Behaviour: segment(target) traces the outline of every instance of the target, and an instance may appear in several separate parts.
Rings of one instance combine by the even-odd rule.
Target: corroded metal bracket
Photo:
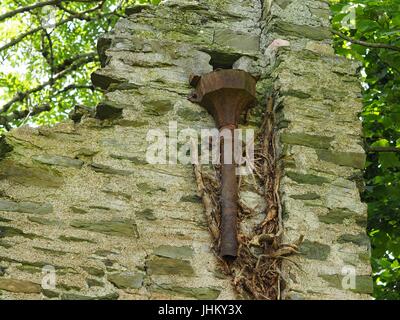
[[[223,70],[217,70],[201,76],[193,75],[190,78],[190,83],[195,89],[189,98],[190,101],[197,103],[206,108],[213,117],[219,130],[227,129],[231,131],[232,141],[234,137],[233,129],[237,128],[241,114],[254,104],[256,100],[256,79],[248,73],[241,70],[225,69]],[[226,162],[221,152],[221,199],[220,197],[221,211],[220,240],[220,256],[228,261],[237,258],[238,243],[237,234],[238,198],[238,190],[236,172],[236,165],[232,159]]]

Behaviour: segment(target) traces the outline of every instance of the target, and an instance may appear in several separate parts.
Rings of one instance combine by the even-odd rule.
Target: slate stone
[[[328,257],[331,251],[330,245],[326,245],[315,241],[304,240],[300,247],[300,251],[303,256],[308,259],[324,261],[327,260]]]
[[[278,20],[273,27],[274,31],[281,34],[288,35],[296,36],[302,38],[307,38],[315,40],[321,40],[330,39],[332,35],[330,29],[326,27],[322,27],[320,26],[316,27],[305,25],[298,25],[280,20]]]
[[[364,169],[366,160],[366,156],[365,153],[345,152],[340,152],[325,150],[317,150],[317,154],[320,160],[337,164],[338,165],[351,167],[359,169]]]
[[[153,253],[158,256],[176,259],[189,259],[193,256],[194,252],[192,247],[188,246],[182,246],[178,247],[178,246],[165,245],[161,245],[153,250]]]
[[[301,184],[320,185],[330,182],[330,180],[324,177],[319,176],[312,174],[307,174],[299,173],[291,171],[287,171],[286,174],[290,179],[296,182]]]
[[[12,201],[10,200],[0,199],[0,211],[6,211],[24,213],[41,214],[45,214],[52,213],[53,211],[53,207],[51,204],[43,203],[37,203],[24,201],[18,202]]]
[[[128,237],[139,238],[139,234],[137,228],[136,222],[133,220],[119,220],[103,221],[91,222],[79,220],[76,220],[71,223],[72,227],[79,229],[111,235],[115,236]]]
[[[355,288],[349,288],[349,291],[350,290],[357,293],[368,294],[372,294],[373,292],[373,280],[371,276],[367,275],[356,275],[355,284]],[[334,274],[332,275],[319,275],[322,279],[328,282],[331,287],[334,287],[339,289],[343,289],[342,281],[344,276],[342,275]]]
[[[38,155],[32,157],[32,160],[45,164],[50,165],[66,167],[71,167],[80,169],[83,165],[84,163],[82,160],[76,159],[70,157],[54,155]]]
[[[354,235],[352,234],[344,234],[339,237],[337,241],[339,242],[337,243],[346,243],[350,242],[355,244],[359,246],[367,246],[371,243],[370,242],[369,238],[366,233],[361,233],[359,234]]]
[[[2,278],[0,278],[0,289],[3,290],[15,293],[24,293],[28,294],[39,293],[41,292],[41,286],[38,284],[30,281],[14,279]]]
[[[103,277],[105,274],[103,270],[95,267],[82,267],[83,269],[84,270],[89,274],[93,276],[99,277]]]
[[[135,214],[138,218],[145,219],[151,221],[157,220],[156,216],[155,215],[153,210],[148,208],[141,211],[135,213]]]
[[[282,133],[280,137],[281,138],[281,142],[289,144],[306,146],[309,147],[321,149],[327,149],[329,148],[331,143],[334,139],[335,138],[330,137],[300,133],[290,133],[286,132],[288,133]]]
[[[144,279],[144,274],[142,273],[135,273],[125,272],[123,273],[110,274],[107,276],[107,280],[113,284],[115,286],[120,289],[138,289],[142,287]]]
[[[232,48],[236,51],[249,53],[253,52],[257,52],[259,49],[259,42],[260,40],[258,36],[250,33],[238,32],[233,30],[227,29],[217,29],[214,33],[214,40],[213,38],[214,44],[219,46]]]
[[[149,274],[158,275],[178,275],[186,277],[192,277],[196,275],[189,261],[179,259],[175,259],[163,257],[154,256],[149,260],[146,261],[147,270]]]
[[[187,287],[175,286],[167,284],[159,284],[150,288],[152,291],[164,293],[170,295],[174,295],[186,297],[195,299],[200,300],[214,300],[218,298],[222,290],[216,288],[210,287]]]
[[[317,200],[321,198],[321,196],[319,194],[312,192],[303,194],[295,195],[291,195],[290,197],[296,200]]]

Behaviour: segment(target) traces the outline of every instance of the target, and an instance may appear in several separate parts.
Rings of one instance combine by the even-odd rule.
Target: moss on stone
[[[38,284],[30,281],[15,279],[4,278],[0,278],[0,289],[3,290],[15,293],[24,293],[29,294],[40,293],[41,291],[41,286]]]
[[[332,35],[330,29],[326,27],[322,27],[320,26],[316,27],[307,25],[299,25],[287,22],[280,20],[274,23],[273,29],[274,31],[281,34],[294,36],[302,38],[307,38],[315,40],[321,40],[330,39]]]
[[[7,211],[24,213],[41,214],[45,214],[52,213],[53,211],[53,207],[51,204],[45,203],[40,203],[23,201],[17,202],[9,200],[0,199],[0,211]]]
[[[71,206],[70,208],[73,213],[81,214],[85,214],[89,211],[87,211],[81,208],[79,208],[75,206]]]
[[[96,163],[92,163],[91,166],[92,169],[96,172],[106,174],[110,174],[126,176],[132,175],[134,172],[132,171],[117,169],[111,167],[106,165]]]
[[[147,115],[154,116],[161,116],[166,114],[171,111],[172,111],[173,107],[170,99],[163,99],[159,98],[161,99],[155,99],[144,102],[144,107],[145,105],[144,111]]]
[[[349,288],[348,290],[358,293],[367,294],[372,294],[373,292],[373,280],[371,276],[367,275],[356,275],[355,284],[355,288]],[[330,286],[336,288],[344,290],[342,282],[344,277],[344,276],[336,274],[332,274],[334,275],[319,275],[319,277],[328,282]]]
[[[328,257],[331,251],[331,249],[329,245],[327,245],[314,241],[305,240],[301,245],[300,247],[300,251],[303,256],[308,259],[324,261],[327,260]]]
[[[33,156],[32,159],[33,160],[40,163],[48,165],[60,166],[65,167],[70,167],[79,169],[83,166],[84,162],[82,160],[76,159],[70,157],[55,155],[51,155],[43,154],[45,155],[41,155]]]
[[[93,276],[99,277],[103,277],[105,274],[105,272],[101,269],[94,267],[90,267],[90,266],[88,267],[82,267],[82,269],[86,271],[89,274]]]
[[[121,273],[109,274],[106,279],[113,284],[116,287],[120,289],[138,289],[142,287],[144,279],[144,274],[142,273],[137,273],[125,272]]]
[[[321,136],[317,135],[313,135],[301,133],[292,133],[286,132],[281,134],[281,142],[289,144],[299,145],[316,148],[321,149],[328,149],[333,139],[332,137]]]
[[[192,298],[200,300],[214,300],[218,298],[220,294],[221,290],[217,288],[211,287],[185,287],[177,286],[166,284],[158,284],[160,285],[155,285],[150,288],[151,291],[159,292],[164,293],[170,295],[174,295]]]
[[[63,178],[57,173],[51,169],[47,169],[35,166],[27,166],[20,164],[14,162],[6,159],[1,162],[0,167],[0,179],[7,179],[13,182],[27,186],[32,186],[46,188],[59,188],[63,183]]]
[[[181,202],[198,203],[202,203],[202,198],[197,195],[189,195],[185,196],[182,196],[180,199]]]
[[[157,220],[157,217],[156,217],[154,212],[153,209],[146,208],[146,209],[140,211],[135,213],[135,214],[138,218],[145,219],[151,221]]]
[[[342,166],[355,167],[353,168],[363,169],[365,165],[366,157],[365,153],[347,152],[341,152],[326,150],[317,150],[317,154],[320,160],[337,164]]]
[[[84,242],[91,243],[95,243],[97,242],[87,239],[81,238],[70,236],[66,236],[62,235],[58,237],[61,241],[70,242]]]
[[[20,229],[12,227],[0,225],[0,238],[10,237],[14,237],[19,236],[30,239],[39,238],[44,238],[40,236],[35,234],[30,233],[26,233],[24,232]]]
[[[327,178],[312,174],[307,174],[299,173],[292,171],[287,171],[286,174],[290,179],[296,182],[301,184],[320,185],[330,182],[331,181]]]
[[[139,238],[139,234],[137,228],[136,222],[133,220],[113,220],[107,221],[109,220],[93,222],[78,220],[74,220],[70,225],[75,228],[79,229],[83,229],[89,231],[101,233],[114,236],[131,237],[135,238]]]
[[[344,234],[340,236],[339,237],[337,241],[339,242],[337,243],[353,243],[359,246],[367,246],[371,243],[370,242],[369,238],[366,233],[362,233],[358,234]]]
[[[49,226],[53,225],[57,225],[61,224],[61,221],[51,220],[46,218],[34,216],[32,217],[28,217],[28,220],[35,223],[42,225],[49,225]]]
[[[341,224],[343,223],[345,219],[349,219],[357,216],[357,213],[351,211],[347,209],[340,209],[339,208],[330,210],[329,211],[327,215],[319,216],[318,217],[319,220],[324,223],[329,224]]]
[[[296,195],[291,195],[290,197],[296,200],[317,200],[321,198],[322,197],[318,194],[314,192],[310,192],[308,193]]]
[[[59,250],[52,249],[39,247],[35,246],[31,247],[36,250],[43,251],[41,252],[47,253],[51,255],[59,256],[63,256],[67,254],[67,252]]]
[[[94,287],[104,287],[104,283],[95,279],[88,278],[87,280],[86,278],[86,284],[87,284],[89,288]]]
[[[175,259],[155,256],[150,259],[146,261],[146,266],[147,270],[150,275],[179,275],[185,277],[192,277],[196,275],[189,261],[179,259]]]

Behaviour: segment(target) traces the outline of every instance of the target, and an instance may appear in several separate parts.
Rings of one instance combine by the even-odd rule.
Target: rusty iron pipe
[[[234,138],[234,129],[237,128],[241,114],[254,104],[256,93],[256,79],[246,72],[241,70],[224,69],[226,70],[217,70],[202,76],[193,75],[190,79],[190,83],[195,89],[189,99],[193,102],[197,103],[206,108],[213,117],[219,130],[229,129],[231,133],[231,143],[232,149],[235,143]],[[228,161],[224,158],[223,151],[224,149],[222,140],[221,147],[221,196],[220,200],[221,208],[220,242],[219,255],[226,260],[232,260],[236,258],[238,249],[237,228],[238,204],[238,189],[236,173],[236,165],[234,162],[234,157]]]

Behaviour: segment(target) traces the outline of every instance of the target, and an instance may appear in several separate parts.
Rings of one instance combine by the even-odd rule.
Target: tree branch
[[[0,16],[0,22],[4,20],[20,13],[31,11],[37,8],[40,8],[49,5],[55,5],[60,4],[63,2],[87,2],[85,3],[98,2],[103,0],[48,0],[50,1],[41,2],[28,6],[22,7],[12,11],[7,12],[1,15]]]
[[[54,5],[62,1],[60,0],[52,0],[48,1],[37,3],[33,5],[22,7],[12,11],[7,12],[4,14],[0,15],[0,21],[2,21],[17,14],[33,10],[34,9],[42,7],[49,5]]]
[[[369,147],[367,150],[368,153],[378,153],[391,152],[400,153],[400,148],[394,147]]]
[[[331,29],[332,33],[333,33],[343,39],[352,43],[368,47],[373,48],[378,48],[387,49],[395,51],[400,52],[400,47],[393,45],[382,43],[372,43],[354,39],[350,37],[345,35],[337,30]]]
[[[58,73],[51,79],[41,84],[34,88],[28,90],[24,92],[18,92],[13,99],[12,99],[4,105],[2,107],[0,110],[0,113],[6,113],[9,109],[14,103],[23,101],[25,99],[31,94],[39,91],[52,84],[57,80],[64,77],[64,76],[89,62],[95,61],[95,57],[90,56],[83,59],[74,62],[69,68],[65,69]]]
[[[92,85],[81,85],[71,84],[56,92],[54,95],[58,95],[71,90],[78,89],[86,89],[94,91],[99,90],[97,91],[101,91],[101,90],[97,88]]]
[[[0,51],[2,51],[8,49],[8,48],[13,46],[20,42],[25,38],[39,31],[43,30],[45,29],[41,26],[40,26],[24,33],[13,39],[8,43],[0,47]],[[88,17],[82,18],[82,14],[87,13],[86,12],[82,12],[84,13],[78,15],[71,16],[58,22],[58,23],[54,24],[54,28],[56,28],[62,25],[75,19],[79,19],[89,21],[96,19],[100,19],[107,16],[108,16],[114,13],[108,13],[96,16],[97,17],[91,18],[93,17]]]
[[[45,105],[35,107],[31,110],[25,110],[19,111],[17,110],[8,115],[0,115],[0,125],[5,127],[8,131],[10,128],[10,123],[14,121],[19,120],[26,118],[30,116],[34,116],[42,113],[51,110],[51,106],[48,104],[43,104]]]

